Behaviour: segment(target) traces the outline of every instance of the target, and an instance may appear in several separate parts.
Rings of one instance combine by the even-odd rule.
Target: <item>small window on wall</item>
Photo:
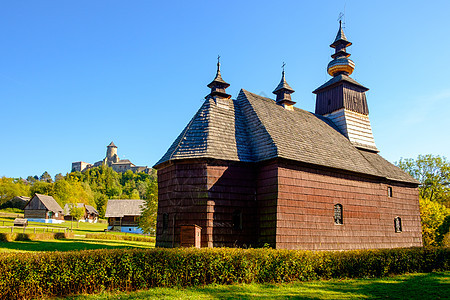
[[[162,220],[163,226],[163,230],[167,230],[168,228],[169,219],[169,215],[166,213],[164,213],[163,216],[163,222]]]
[[[233,229],[238,230],[242,230],[242,212],[238,210],[235,210],[232,217],[233,225]]]
[[[388,189],[388,197],[392,197],[393,195],[393,191],[392,187],[389,186]]]
[[[398,233],[402,232],[402,226],[401,219],[400,217],[396,217],[394,220],[394,222],[395,232]]]
[[[343,223],[343,209],[341,204],[338,204],[334,205],[334,221],[336,225],[342,225]]]

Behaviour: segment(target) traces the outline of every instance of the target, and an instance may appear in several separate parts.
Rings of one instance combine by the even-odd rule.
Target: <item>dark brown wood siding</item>
[[[47,217],[47,210],[29,209],[25,209],[24,212],[24,218],[29,219],[46,219]]]
[[[422,245],[418,195],[418,191],[416,187],[409,185],[372,179],[303,167],[297,167],[285,164],[280,164],[278,169],[279,187],[277,214],[277,239],[276,248],[291,249],[333,250],[381,248],[409,247]],[[335,204],[341,204],[343,212],[343,225],[336,225],[334,221],[334,208]],[[401,217],[403,229],[401,233],[395,233],[394,222],[395,217]],[[389,185],[393,187],[393,197],[388,197],[387,189]]]
[[[208,221],[207,216],[208,194],[206,189],[207,177],[207,172],[206,163],[202,162],[192,162],[188,163],[178,162],[167,166],[158,170],[158,208],[156,238],[156,247],[180,247],[180,225],[197,225],[202,227],[202,236],[201,238],[203,247],[212,247],[212,228],[207,230]],[[167,215],[168,224],[167,229],[163,228],[163,223],[164,215]]]
[[[276,241],[277,215],[278,180],[278,165],[274,162],[261,165],[258,170],[257,182],[258,222],[259,235],[258,236],[258,242],[259,246],[263,246],[267,244],[275,248]]]
[[[363,114],[368,115],[369,113],[366,96],[364,90],[358,87],[349,84],[344,82],[337,85],[321,91],[317,94],[316,99],[316,105],[315,114],[325,115],[343,108],[356,112]]]
[[[256,195],[255,180],[256,172],[253,164],[234,163],[208,163],[207,169],[208,183],[208,211],[207,213],[209,222],[207,230],[212,230],[213,247],[246,247],[255,245],[257,238]]]

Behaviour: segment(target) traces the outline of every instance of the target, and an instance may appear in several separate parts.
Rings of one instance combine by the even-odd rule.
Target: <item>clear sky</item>
[[[450,106],[450,1],[166,1],[36,1],[1,1],[0,6],[0,113],[0,176],[25,177],[47,171],[52,175],[69,172],[72,162],[80,160],[93,163],[104,158],[107,146],[112,140],[117,145],[119,158],[127,158],[137,165],[153,165],[165,152],[201,105],[209,90],[206,85],[214,78],[217,54],[222,56],[222,77],[232,85],[227,90],[235,98],[241,88],[270,97],[280,80],[282,62],[286,62],[286,80],[297,91],[292,95],[297,107],[314,112],[315,98],[312,91],[329,79],[325,69],[333,52],[330,46],[338,32],[338,14],[345,11],[345,34],[354,45],[348,48],[356,67],[352,77],[370,89],[367,93],[371,122],[376,143],[382,156],[392,162],[402,157],[415,157],[419,154],[436,154],[450,157],[450,135],[448,129]]]

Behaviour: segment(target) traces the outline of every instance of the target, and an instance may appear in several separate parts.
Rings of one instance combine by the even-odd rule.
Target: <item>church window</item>
[[[401,219],[400,217],[396,217],[394,220],[394,222],[395,232],[398,233],[402,232],[402,226]]]
[[[167,230],[168,229],[169,217],[167,213],[164,213],[163,216],[163,230]]]
[[[388,189],[388,197],[392,197],[393,195],[393,191],[392,187],[389,186]]]
[[[242,212],[239,210],[235,210],[232,217],[233,224],[233,228],[236,230],[242,230]]]
[[[343,223],[343,209],[341,204],[338,204],[334,205],[334,221],[336,225],[342,225]]]

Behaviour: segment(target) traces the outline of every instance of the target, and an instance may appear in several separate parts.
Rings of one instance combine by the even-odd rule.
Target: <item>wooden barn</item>
[[[74,220],[81,221],[92,223],[96,223],[98,220],[99,214],[98,212],[93,206],[82,203],[76,203],[77,207],[79,208],[83,208],[84,209],[84,213],[83,217],[79,220],[78,220],[75,217]],[[66,203],[64,207],[64,219],[67,220],[72,220],[71,212],[71,208],[76,204],[70,203]]]
[[[60,223],[64,221],[64,217],[63,210],[53,197],[47,195],[35,194],[33,198],[27,203],[24,209],[24,218],[30,221],[50,223]]]
[[[274,91],[275,100],[242,89],[235,100],[225,91],[229,84],[222,79],[219,61],[216,76],[208,86],[211,90],[199,110],[157,164],[159,194],[156,247],[177,247],[186,240],[198,243],[203,247],[240,247],[269,245],[275,248],[325,250],[407,247],[422,245],[419,209],[418,182],[409,175],[380,156],[372,134],[366,95],[368,89],[350,77],[355,65],[346,49],[350,44],[340,27],[332,46],[335,50],[327,70],[332,78],[314,91],[316,95],[316,111],[312,113],[293,106],[295,102],[291,95],[294,91],[286,81],[284,67],[281,81]],[[196,241],[194,234],[200,234],[200,241]]]
[[[0,205],[0,209],[9,208],[15,208],[22,209],[22,211],[31,198],[26,196],[15,196],[10,200]]]
[[[108,230],[113,231],[117,231],[133,233],[143,233],[141,229],[138,227],[139,223],[139,219],[146,204],[144,200],[120,199],[114,200],[108,200],[107,206],[106,208],[105,217],[108,218]]]

